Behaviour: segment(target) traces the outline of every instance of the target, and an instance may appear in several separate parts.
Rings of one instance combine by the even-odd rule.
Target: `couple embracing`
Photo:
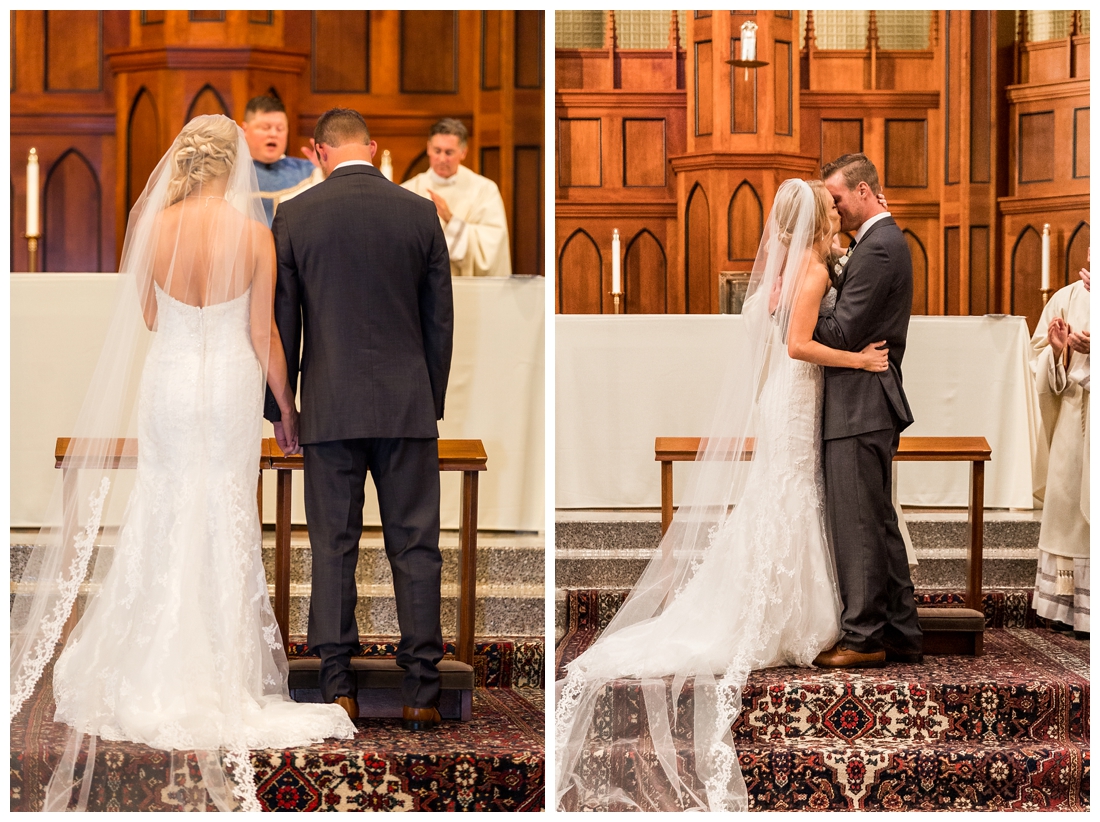
[[[559,683],[556,715],[557,803],[562,809],[744,810],[749,802],[731,733],[750,671],[773,666],[878,667],[890,660],[920,662],[922,641],[905,551],[892,502],[891,471],[900,431],[912,422],[900,374],[912,298],[911,261],[906,241],[885,207],[875,167],[864,155],[846,155],[822,169],[822,181],[786,180],[779,188],[760,244],[742,313],[748,336],[748,378],[736,367],[722,385],[712,428],[703,440],[681,505],[653,560],[599,640],[567,666],[566,678]],[[855,231],[855,244],[843,256],[833,247],[839,230]]]
[[[233,120],[217,115],[197,117],[185,126],[154,171],[130,215],[120,268],[119,295],[102,354],[74,432],[83,450],[82,480],[93,492],[80,517],[55,494],[53,527],[43,529],[23,579],[36,583],[12,607],[11,716],[14,721],[43,677],[56,703],[55,721],[70,726],[69,743],[46,788],[45,811],[87,808],[97,739],[142,743],[168,752],[173,781],[188,779],[187,806],[259,811],[249,750],[287,748],[354,736],[358,689],[349,659],[358,649],[355,575],[368,470],[376,487],[401,630],[396,662],[404,669],[405,728],[420,731],[439,723],[440,599],[438,420],[442,418],[452,350],[453,307],[447,246],[432,203],[395,186],[370,164],[376,148],[361,114],[336,108],[319,117],[314,136],[326,181],[283,205],[269,231],[245,136]],[[321,656],[320,687],[324,704],[297,704],[289,698],[287,659],[270,604],[257,514],[256,479],[265,414],[285,453],[304,451],[306,504],[313,565],[308,642]],[[133,492],[110,494],[117,479],[108,469],[115,437],[139,441]],[[79,621],[66,638],[61,630],[95,553],[93,587]],[[119,525],[114,546],[95,545],[100,524]],[[301,417],[294,401],[301,370]]]

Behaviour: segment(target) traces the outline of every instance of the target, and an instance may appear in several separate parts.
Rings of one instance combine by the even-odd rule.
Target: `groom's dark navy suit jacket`
[[[885,217],[869,227],[846,266],[840,283],[835,311],[819,319],[813,336],[815,340],[831,348],[857,352],[873,342],[885,340],[888,348],[889,370],[881,372],[829,367],[825,368],[824,439],[837,439],[894,427],[891,410],[897,415],[900,431],[914,421],[902,386],[901,365],[905,349],[913,291],[911,257],[906,240],[891,217]]]
[[[299,442],[309,444],[359,438],[437,438],[437,420],[442,418],[452,352],[453,310],[450,267],[446,244],[433,203],[391,183],[374,166],[354,165],[337,169],[322,183],[279,206],[272,227],[279,261],[274,313],[287,358],[290,386],[297,387],[301,338],[301,413]],[[279,420],[279,409],[269,391],[264,415],[270,420]]]

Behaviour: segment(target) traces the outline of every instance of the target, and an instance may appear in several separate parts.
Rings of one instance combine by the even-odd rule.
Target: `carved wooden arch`
[[[908,244],[913,264],[914,285],[911,312],[915,314],[928,314],[928,255],[923,243],[917,234],[908,228],[902,230]]]
[[[625,313],[668,313],[667,257],[662,244],[652,232],[644,228],[629,241],[624,257],[623,296]]]
[[[557,285],[558,313],[602,313],[603,283],[602,257],[598,245],[586,230],[578,228],[564,241],[558,256]]]
[[[74,147],[68,149],[55,161],[47,172],[43,198],[43,213],[42,270],[76,272],[99,271],[101,266],[101,214],[102,194],[100,181],[93,165],[79,150]]]
[[[684,277],[685,313],[711,313],[711,229],[708,197],[701,183],[697,181],[688,194],[685,212],[685,266]]]
[[[127,119],[126,146],[126,211],[128,212],[143,190],[162,153],[160,144],[159,123],[155,101],[147,87],[142,86],[135,95]]]
[[[221,114],[229,117],[229,111],[222,97],[213,86],[207,83],[197,92],[190,105],[185,119],[185,123],[197,116],[211,114]]]
[[[1010,313],[1027,316],[1029,328],[1032,332],[1042,310],[1042,302],[1039,290],[1039,274],[1041,270],[1041,236],[1036,228],[1029,224],[1022,229],[1013,245],[1010,261]],[[1035,275],[1034,281],[1027,281],[1025,268],[1029,268]]]
[[[1064,273],[1064,286],[1073,283],[1077,278],[1078,271],[1082,268],[1088,268],[1088,250],[1091,237],[1091,229],[1088,221],[1083,220],[1072,230],[1066,245]]]
[[[427,171],[430,166],[426,150],[418,155],[410,164],[407,168],[401,182],[406,182],[422,172]]]
[[[754,261],[763,230],[763,206],[759,195],[747,178],[737,186],[730,200],[727,215],[727,256],[730,261]]]

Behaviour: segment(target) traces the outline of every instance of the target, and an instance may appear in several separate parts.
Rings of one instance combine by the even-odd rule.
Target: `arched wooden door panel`
[[[44,223],[42,257],[42,270],[54,272],[91,272],[100,270],[101,250],[101,187],[93,167],[79,151],[70,148],[48,171],[44,192]]]
[[[559,257],[557,286],[558,308],[559,313],[576,314],[602,314],[603,277],[602,257],[595,242],[584,229],[577,229],[563,244]]]
[[[697,183],[689,194],[686,211],[685,288],[685,313],[712,313],[711,299],[712,279],[716,279],[711,259],[711,231],[709,211],[709,201],[704,189]]]
[[[667,259],[662,245],[652,233],[643,228],[628,244],[624,264],[625,311],[630,314],[667,313]]]

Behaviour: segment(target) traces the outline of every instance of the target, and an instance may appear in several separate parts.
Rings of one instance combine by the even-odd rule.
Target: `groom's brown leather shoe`
[[[355,720],[359,718],[358,702],[356,698],[351,696],[339,696],[335,698],[334,702],[345,710],[351,720]]]
[[[844,648],[837,644],[832,648],[821,653],[814,660],[814,666],[826,668],[876,668],[884,666],[886,657],[885,651],[880,651],[868,653],[862,653]]]
[[[434,707],[416,708],[409,706],[403,706],[403,726],[405,730],[412,731],[428,730],[441,723],[442,719],[438,709]]]

